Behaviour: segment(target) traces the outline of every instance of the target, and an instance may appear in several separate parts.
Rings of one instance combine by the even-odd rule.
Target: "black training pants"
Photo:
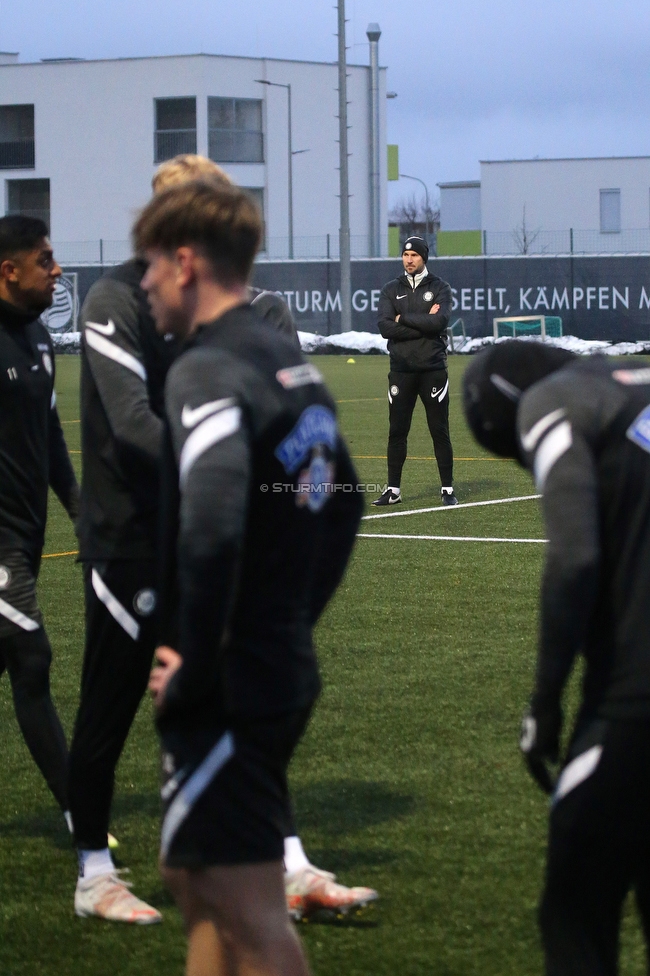
[[[14,706],[20,730],[32,756],[63,812],[68,809],[67,786],[67,748],[64,733],[50,695],[49,676],[52,654],[36,598],[36,582],[40,561],[40,552],[12,551],[0,552],[0,675],[7,669],[11,683]]]
[[[152,661],[156,635],[153,619],[156,597],[154,585],[155,569],[153,561],[113,561],[84,564],[86,616],[86,638],[79,705],[70,752],[69,783],[70,805],[77,847],[86,850],[97,850],[106,848],[116,766],[147,684]]]
[[[546,881],[540,909],[540,922],[545,954],[547,976],[614,976],[617,972],[618,942],[622,906],[628,892],[634,888],[648,946],[650,938],[650,721],[617,721],[593,723],[571,750],[572,757],[565,767],[559,781],[551,813]]]
[[[443,370],[409,373],[390,371],[388,376],[389,386],[389,433],[387,454],[388,458],[388,484],[392,487],[400,487],[402,470],[407,454],[407,440],[418,395],[424,404],[428,427],[432,438],[442,486],[451,488],[453,475],[453,452],[449,434],[449,387],[447,371]]]

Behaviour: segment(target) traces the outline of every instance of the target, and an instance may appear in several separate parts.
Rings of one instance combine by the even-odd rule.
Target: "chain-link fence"
[[[606,233],[595,230],[568,229],[552,231],[540,229],[534,230],[519,228],[512,231],[482,231],[483,253],[489,255],[523,255],[610,254],[650,253],[650,228],[627,229],[614,233]]]
[[[72,242],[55,242],[54,247],[56,259],[60,264],[70,267],[89,265],[109,266],[121,263],[132,255],[130,241],[103,240]],[[325,259],[339,260],[339,235],[321,235],[319,236],[296,236],[293,241],[294,260]],[[290,252],[288,236],[266,238],[263,249],[260,253],[259,260],[287,260]],[[356,258],[366,258],[370,256],[370,238],[366,235],[352,235],[351,240],[351,257]],[[387,248],[382,256],[387,257]]]

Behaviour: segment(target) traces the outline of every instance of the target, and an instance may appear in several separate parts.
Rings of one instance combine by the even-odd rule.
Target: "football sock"
[[[388,486],[388,490],[395,494],[400,495],[401,491],[400,487],[396,487]]]
[[[284,838],[284,865],[286,874],[291,874],[311,865],[304,851],[300,838],[297,836],[292,836]]]
[[[69,831],[72,835],[74,832],[73,823],[70,811],[67,810],[63,812],[64,818]]]
[[[453,494],[454,490],[453,487],[442,487],[440,491],[449,494]]]
[[[108,874],[115,871],[115,867],[108,848],[101,850],[78,850],[79,868],[79,878],[87,879],[104,874]]]

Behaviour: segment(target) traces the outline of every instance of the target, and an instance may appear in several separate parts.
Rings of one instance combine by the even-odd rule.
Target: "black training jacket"
[[[81,560],[132,559],[152,559],[156,556],[159,500],[159,468],[162,444],[162,418],[164,410],[164,385],[167,372],[179,350],[179,344],[171,336],[159,337],[141,282],[147,263],[136,258],[108,272],[90,290],[81,312],[82,326],[81,412],[83,475],[79,528]],[[262,319],[274,328],[289,334],[300,347],[288,307],[276,294],[253,289],[257,296],[253,306]]]
[[[181,721],[251,719],[284,713],[311,704],[320,687],[311,629],[342,578],[363,509],[356,475],[337,426],[335,407],[319,373],[292,344],[263,326],[249,306],[242,306],[201,328],[169,371],[166,387],[167,435],[164,448],[163,483],[165,526],[162,555],[167,581],[163,588],[163,601],[178,579],[178,648],[185,662],[170,683],[161,727]]]
[[[378,305],[378,327],[382,337],[387,338],[391,370],[405,372],[421,372],[446,368],[447,331],[452,305],[452,293],[449,284],[429,272],[417,286],[413,289],[413,278],[405,273],[384,286],[381,292]],[[440,304],[440,311],[433,315],[429,314],[429,309],[435,304]],[[399,313],[399,322],[394,321]]]
[[[80,560],[131,559],[151,559],[155,557],[156,544],[164,385],[166,374],[178,350],[177,341],[157,334],[145,294],[139,286],[147,267],[144,261],[132,260],[112,270],[92,286],[82,308],[81,421],[83,469],[79,526]]]
[[[52,487],[71,517],[76,517],[78,505],[78,486],[70,461],[56,407],[56,395],[54,391],[54,353],[49,333],[37,317],[0,300],[0,550],[21,549],[33,555],[42,550],[47,512],[48,484]]]
[[[591,357],[568,365],[525,392],[518,411],[519,435],[523,453],[541,491],[548,543],[543,578],[539,653],[534,702],[558,706],[561,693],[577,652],[587,660],[583,688],[583,717],[650,719],[650,369],[639,361],[619,362],[602,357]]]

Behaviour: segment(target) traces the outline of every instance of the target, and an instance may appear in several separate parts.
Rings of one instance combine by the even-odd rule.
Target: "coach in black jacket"
[[[451,286],[427,270],[428,246],[423,238],[411,237],[405,243],[402,255],[404,274],[385,285],[380,296],[378,326],[380,333],[387,339],[390,357],[389,390],[388,488],[373,504],[382,506],[399,503],[401,499],[401,472],[407,453],[407,439],[418,395],[423,402],[440,474],[442,503],[448,505],[457,504],[453,489],[453,453],[449,435],[449,387],[446,363],[447,329],[452,303]]]

